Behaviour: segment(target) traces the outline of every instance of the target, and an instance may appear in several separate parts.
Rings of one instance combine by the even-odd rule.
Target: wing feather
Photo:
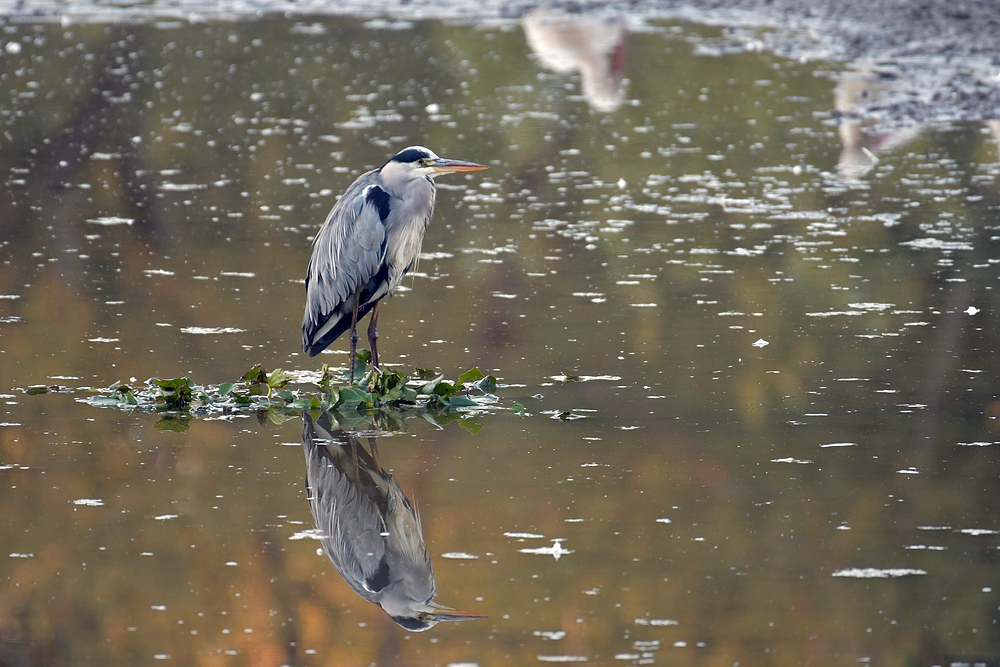
[[[315,238],[306,278],[306,304],[302,327],[303,348],[313,355],[317,354],[350,326],[354,294],[366,287],[379,275],[385,256],[386,228],[384,222],[389,213],[389,195],[373,182],[373,171],[360,176],[335,205]],[[367,298],[361,305],[374,304],[375,299]]]

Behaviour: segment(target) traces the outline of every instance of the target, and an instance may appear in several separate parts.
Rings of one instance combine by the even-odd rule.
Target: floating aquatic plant
[[[453,381],[446,380],[443,375],[419,368],[412,377],[392,370],[374,370],[364,373],[369,353],[363,349],[358,355],[357,383],[347,382],[348,373],[325,365],[312,390],[293,388],[293,384],[306,384],[280,368],[269,372],[257,364],[234,382],[201,385],[186,377],[168,379],[152,378],[140,385],[117,382],[106,388],[74,390],[64,387],[31,386],[24,391],[29,394],[88,391],[92,394],[76,400],[93,406],[155,413],[161,416],[155,427],[162,430],[185,431],[192,419],[200,417],[219,418],[255,415],[260,421],[269,420],[277,423],[298,416],[302,410],[329,411],[343,429],[369,424],[386,431],[404,430],[406,419],[417,416],[441,426],[454,421],[476,433],[483,425],[476,415],[496,406],[497,379],[473,367]]]

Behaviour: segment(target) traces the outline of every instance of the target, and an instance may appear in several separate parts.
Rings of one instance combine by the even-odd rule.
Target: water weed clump
[[[474,367],[453,381],[445,379],[444,375],[418,368],[411,376],[392,370],[375,369],[365,372],[367,350],[358,353],[357,383],[348,383],[348,371],[324,365],[318,379],[307,381],[281,369],[267,371],[258,363],[235,381],[201,385],[187,377],[166,379],[152,378],[141,384],[117,382],[106,388],[82,388],[72,393],[87,392],[91,395],[75,399],[91,406],[159,414],[160,419],[154,426],[160,430],[182,431],[187,429],[192,419],[255,416],[262,422],[268,420],[276,423],[299,416],[302,411],[328,411],[345,428],[364,423],[377,423],[382,430],[402,430],[407,418],[418,416],[442,426],[453,421],[476,433],[483,425],[477,416],[497,406],[497,379]],[[41,394],[36,386],[24,390],[31,395]]]

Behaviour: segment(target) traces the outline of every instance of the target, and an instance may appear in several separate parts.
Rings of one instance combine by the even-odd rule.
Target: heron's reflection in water
[[[558,73],[565,74],[580,71],[584,96],[594,109],[601,112],[613,112],[622,105],[625,96],[624,75],[627,31],[623,18],[568,14],[537,10],[524,17],[522,24],[528,44],[543,66]]]
[[[359,441],[357,434],[335,428],[327,412],[314,421],[309,412],[304,412],[302,441],[306,460],[308,497],[316,528],[321,532],[323,547],[336,569],[358,595],[382,608],[397,624],[411,631],[425,631],[439,622],[481,619],[483,615],[447,608],[433,602],[436,592],[433,568],[424,542],[419,516],[390,473],[382,468],[378,459],[377,436],[369,437],[370,454]]]
[[[901,128],[876,130],[874,119],[866,115],[867,108],[873,104],[881,102],[892,83],[891,77],[878,73],[865,66],[857,71],[850,71],[842,74],[834,90],[834,101],[836,114],[839,120],[838,129],[843,148],[838,160],[838,171],[843,178],[849,181],[859,180],[870,172],[878,162],[878,153],[892,150],[913,140],[921,131],[920,126]]]

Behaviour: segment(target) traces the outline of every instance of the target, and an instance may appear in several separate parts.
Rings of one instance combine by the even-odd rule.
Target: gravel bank
[[[156,0],[141,4],[84,0],[0,0],[0,22],[31,20],[95,21],[147,20],[160,17],[227,19],[271,13],[329,14],[380,17],[392,20],[445,19],[466,21],[511,20],[541,8],[578,12],[587,11],[623,14],[639,20],[681,20],[727,27],[734,45],[766,49],[789,58],[841,60],[891,83],[882,95],[863,109],[880,124],[898,125],[1000,119],[1000,4],[994,0],[626,0],[505,2],[501,0],[183,0]]]

